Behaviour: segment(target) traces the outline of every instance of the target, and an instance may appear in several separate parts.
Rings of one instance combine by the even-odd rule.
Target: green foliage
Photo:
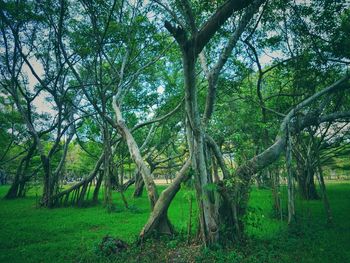
[[[260,207],[248,207],[247,210],[246,214],[244,215],[244,219],[245,225],[249,227],[249,226],[257,229],[261,229],[262,225],[262,221],[264,217],[264,213],[263,215],[262,210]]]
[[[336,56],[341,58],[344,57],[349,59],[350,57],[350,52],[348,48],[347,48],[350,44],[350,10],[348,9],[342,14],[341,19],[341,24],[339,28],[339,29],[334,32],[334,44],[331,48],[333,52],[334,52]]]
[[[97,254],[100,254],[107,257],[112,255],[115,254],[115,255],[119,255],[128,249],[128,244],[121,240],[107,235],[108,236],[103,237],[102,241],[98,244],[96,249],[95,250]]]

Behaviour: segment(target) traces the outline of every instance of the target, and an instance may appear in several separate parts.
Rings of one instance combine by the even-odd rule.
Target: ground
[[[210,249],[204,249],[198,244],[192,240],[188,243],[187,231],[189,215],[189,197],[193,194],[188,190],[180,190],[169,210],[169,216],[179,234],[175,237],[164,237],[160,239],[146,242],[140,246],[130,245],[128,251],[116,257],[108,257],[99,251],[98,245],[104,236],[108,235],[122,239],[131,244],[136,238],[147,218],[149,213],[149,207],[147,197],[136,199],[131,198],[131,188],[126,194],[131,208],[127,210],[123,207],[119,194],[115,192],[116,210],[110,213],[101,205],[84,208],[62,208],[52,209],[38,208],[36,204],[40,194],[40,189],[35,188],[31,189],[27,197],[19,200],[8,200],[0,199],[0,262],[340,262],[350,262],[350,182],[328,184],[328,191],[335,222],[330,226],[326,224],[325,215],[321,201],[298,201],[297,205],[298,221],[295,225],[288,227],[285,221],[281,221],[272,217],[272,199],[270,191],[253,189],[251,193],[250,209],[247,218],[248,225],[247,230],[248,238],[243,244],[229,248],[218,247]],[[9,186],[0,186],[0,197],[4,196]],[[285,195],[281,195],[285,204]],[[195,230],[193,226],[193,237]]]

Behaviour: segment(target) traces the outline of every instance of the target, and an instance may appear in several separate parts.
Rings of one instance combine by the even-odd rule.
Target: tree
[[[3,51],[1,58],[6,64],[1,76],[1,84],[16,107],[28,132],[20,145],[27,141],[32,142],[18,167],[20,179],[35,167],[33,160],[36,155],[41,156],[38,171],[43,177],[43,204],[49,207],[71,203],[79,206],[89,199],[90,187],[96,182],[92,201],[97,202],[99,190],[104,182],[104,203],[109,210],[113,208],[112,191],[118,190],[127,208],[127,201],[122,191],[132,183],[144,186],[150,202],[151,214],[140,234],[140,239],[149,237],[153,232],[170,234],[175,232],[166,212],[182,183],[193,177],[199,211],[199,236],[205,246],[239,240],[244,237],[244,216],[247,210],[250,188],[255,179],[266,185],[272,184],[275,197],[275,206],[279,210],[278,183],[281,169],[287,170],[288,187],[289,223],[295,218],[294,197],[295,163],[310,176],[315,174],[322,184],[322,151],[319,136],[326,138],[330,134],[322,127],[349,121],[348,94],[349,76],[346,70],[347,51],[336,52],[332,49],[333,43],[347,43],[347,29],[345,5],[331,1],[314,1],[315,7],[308,3],[255,0],[246,1],[230,0],[216,2],[179,0],[169,1],[106,1],[63,0],[43,3],[14,1],[0,3],[5,7],[0,11]],[[154,182],[155,171],[163,168],[170,174],[177,168],[177,175],[169,186],[160,194]],[[67,169],[84,173],[83,179],[64,191],[59,188],[59,182]],[[40,114],[33,101],[44,96],[53,105],[51,114]],[[133,162],[135,177],[124,183],[126,162]],[[70,159],[76,151],[85,169],[75,168]],[[301,149],[305,139],[309,139],[306,154]],[[36,84],[26,82],[28,76],[34,77]],[[7,145],[11,145],[11,137],[6,131]],[[266,63],[266,54],[276,55]],[[280,163],[276,162],[284,152],[285,157]],[[36,63],[41,64],[42,71],[32,65]],[[340,34],[332,34],[336,29],[342,29]],[[311,147],[316,154],[310,159]],[[319,18],[322,13],[329,21]],[[305,155],[308,162],[301,162]],[[340,16],[332,16],[333,10]],[[324,186],[321,195],[326,196]]]

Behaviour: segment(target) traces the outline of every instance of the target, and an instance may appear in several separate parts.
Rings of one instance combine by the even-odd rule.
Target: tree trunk
[[[182,49],[182,55],[185,83],[185,106],[189,123],[189,136],[190,148],[192,152],[192,166],[194,171],[195,181],[195,187],[199,212],[200,228],[200,232],[201,238],[205,245],[209,245],[217,243],[219,240],[219,208],[216,195],[217,195],[216,190],[211,188],[210,185],[212,181],[208,173],[208,169],[206,161],[205,152],[204,134],[198,109],[197,94],[195,70],[196,57],[195,53],[195,49],[191,44],[193,43],[188,43],[187,47]]]
[[[306,163],[308,164],[301,165],[298,168],[297,180],[298,180],[299,191],[301,198],[305,199],[306,200],[315,200],[319,199],[316,188],[314,180],[315,171],[314,167],[311,166],[313,165]]]
[[[42,197],[41,204],[42,205],[46,207],[51,208],[53,207],[53,199],[52,201],[53,194],[53,190],[54,186],[52,181],[50,165],[50,161],[45,155],[41,155],[40,157],[43,165],[44,177],[44,184],[43,193]]]
[[[105,153],[104,158],[103,168],[105,184],[105,189],[104,194],[105,192],[104,199],[104,204],[107,208],[108,210],[112,209],[113,204],[112,195],[112,176],[111,161],[112,155],[110,139],[110,135],[108,129],[107,123],[105,123],[103,128],[104,150]]]
[[[25,197],[26,191],[26,187],[25,189],[26,183],[28,180],[25,178],[24,178],[20,181],[18,193],[18,197]]]
[[[287,144],[286,151],[286,157],[287,175],[287,179],[288,199],[288,224],[289,224],[295,221],[295,203],[294,196],[295,198],[294,189],[294,184],[292,166],[292,147],[290,133],[288,128]]]
[[[35,152],[36,146],[35,142],[34,142],[29,149],[27,154],[21,161],[17,169],[15,177],[13,182],[10,188],[5,196],[5,199],[12,199],[20,197],[23,197],[23,192],[26,182],[30,179],[26,177],[26,173],[28,170],[31,158],[32,158]]]
[[[146,188],[152,211],[154,211],[156,205],[158,200],[158,194],[156,186],[152,177],[150,169],[147,166],[142,157],[138,146],[134,138],[129,130],[125,124],[122,114],[118,105],[115,96],[113,99],[113,106],[116,117],[116,124],[118,128],[119,132],[125,140],[128,146],[131,157],[135,163],[139,172],[140,172]],[[153,228],[159,233],[168,232],[173,232],[173,228],[168,218],[166,213],[163,213]]]
[[[276,218],[277,217],[279,216],[281,219],[282,221],[283,217],[281,204],[280,187],[280,182],[279,177],[280,177],[279,173],[279,169],[274,169],[276,170],[272,172],[272,181],[273,187],[272,185],[273,204],[273,209],[275,213]]]
[[[143,228],[140,234],[140,238],[141,240],[146,237],[150,235],[154,232],[166,234],[173,234],[174,230],[167,216],[167,212],[170,204],[173,199],[180,188],[182,182],[187,181],[188,177],[186,173],[191,164],[191,158],[189,158],[181,169],[173,182],[162,192],[157,201],[151,213],[147,222]]]
[[[7,199],[13,199],[19,197],[17,194],[18,193],[19,185],[18,179],[19,178],[15,177],[14,181],[11,185],[11,186],[8,191],[4,198]]]
[[[136,198],[141,197],[143,192],[144,184],[144,182],[140,173],[136,168],[135,175],[136,179],[135,180],[135,188],[133,193],[133,197]]]
[[[317,161],[318,165],[318,171],[317,176],[320,186],[320,190],[322,198],[323,201],[328,223],[332,223],[333,219],[331,210],[329,202],[325,184],[323,175],[323,171],[320,163],[319,156]]]
[[[102,170],[100,170],[100,174],[97,180],[93,194],[93,200],[92,198],[93,203],[97,203],[98,201],[98,197],[100,188],[103,180],[104,174]]]

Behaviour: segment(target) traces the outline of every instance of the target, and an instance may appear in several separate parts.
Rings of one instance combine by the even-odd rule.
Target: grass
[[[251,193],[250,210],[247,221],[255,223],[247,226],[248,238],[247,242],[237,247],[228,249],[204,250],[195,245],[187,246],[180,235],[174,239],[160,240],[147,243],[144,248],[132,248],[129,253],[120,258],[121,262],[125,261],[144,262],[148,260],[155,262],[164,262],[178,258],[180,263],[191,260],[201,262],[350,262],[350,183],[341,183],[328,185],[328,191],[334,218],[334,223],[331,227],[326,224],[322,201],[304,201],[298,200],[297,207],[298,219],[297,224],[288,227],[285,223],[271,217],[271,191],[254,189]],[[117,209],[109,214],[102,205],[84,208],[69,208],[48,209],[36,207],[36,191],[33,189],[26,198],[18,200],[0,200],[0,262],[107,262],[118,258],[108,258],[95,253],[96,244],[106,235],[117,237],[130,243],[134,241],[148,218],[149,212],[149,205],[146,197],[136,199],[130,198],[132,189],[126,193],[131,209],[125,210],[119,196],[116,192],[114,198]],[[169,210],[169,216],[176,229],[181,233],[185,233],[189,215],[188,193],[182,189],[176,197]],[[0,197],[4,196],[8,188],[7,186],[0,186]],[[287,197],[283,196],[284,204]]]

